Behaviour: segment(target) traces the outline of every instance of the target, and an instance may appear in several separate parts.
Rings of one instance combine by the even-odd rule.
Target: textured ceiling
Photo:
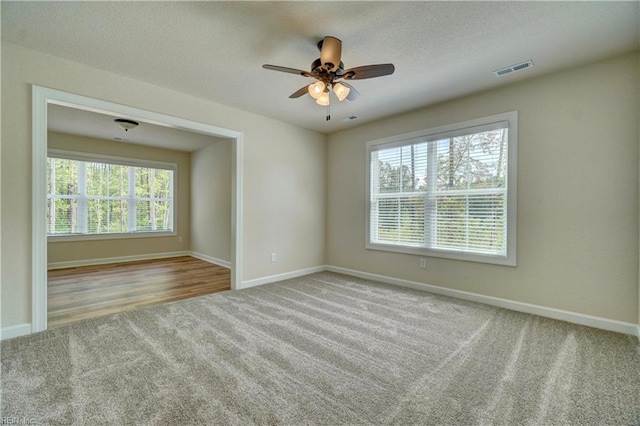
[[[478,91],[622,54],[639,48],[640,2],[12,2],[2,1],[2,39],[20,45],[102,69],[326,133]],[[298,99],[289,99],[288,95],[313,80],[299,76],[265,70],[260,67],[265,63],[305,69],[319,56],[315,43],[326,35],[336,36],[343,41],[342,58],[346,67],[389,62],[396,64],[396,72],[391,76],[352,82],[362,96],[355,102],[332,102],[331,121],[325,122],[325,110],[306,95]],[[491,71],[530,59],[536,64],[532,69],[496,79]],[[340,120],[349,115],[358,115],[360,119],[346,124]]]
[[[52,104],[48,104],[47,126],[49,131],[79,135],[127,143],[151,146],[188,152],[192,152],[222,140],[215,137],[153,124],[139,120],[139,126],[126,132],[112,120],[123,117],[113,116]]]

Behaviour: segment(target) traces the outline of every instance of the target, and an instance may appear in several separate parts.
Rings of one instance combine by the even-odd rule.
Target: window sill
[[[103,234],[99,235],[63,235],[47,236],[47,243],[68,242],[93,241],[107,240],[126,239],[148,238],[167,237],[177,236],[177,232],[138,232],[134,233]]]
[[[419,247],[399,246],[401,245],[373,243],[369,243],[364,246],[369,250],[375,250],[388,252],[399,253],[429,257],[433,257],[473,262],[493,264],[507,266],[516,266],[516,260],[515,255],[511,257],[507,256],[494,255],[439,249],[431,249]]]

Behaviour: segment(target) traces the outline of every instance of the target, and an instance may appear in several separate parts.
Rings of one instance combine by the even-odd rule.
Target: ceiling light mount
[[[126,132],[137,127],[139,123],[133,120],[118,118],[119,119],[114,119],[114,122],[121,128]]]

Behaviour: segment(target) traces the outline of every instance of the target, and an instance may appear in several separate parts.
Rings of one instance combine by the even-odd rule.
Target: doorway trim
[[[231,289],[241,289],[242,277],[242,161],[243,133],[233,130],[102,100],[34,85],[32,89],[32,257],[31,265],[32,283],[32,314],[31,333],[47,330],[47,246],[46,223],[46,170],[47,148],[47,106],[53,104],[111,115],[115,114],[122,117],[140,120],[152,124],[219,137],[228,138],[232,140],[231,194]]]

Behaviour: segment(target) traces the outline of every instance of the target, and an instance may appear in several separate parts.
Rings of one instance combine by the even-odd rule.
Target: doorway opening
[[[47,88],[34,85],[32,94],[33,98],[32,107],[33,118],[32,127],[32,262],[32,332],[47,330],[47,181],[46,164],[48,152],[48,106],[57,105],[95,113],[121,117],[171,129],[180,130],[221,138],[229,139],[231,143],[231,246],[230,254],[231,289],[239,288],[241,283],[242,223],[242,181],[242,133],[224,128],[136,108]]]

